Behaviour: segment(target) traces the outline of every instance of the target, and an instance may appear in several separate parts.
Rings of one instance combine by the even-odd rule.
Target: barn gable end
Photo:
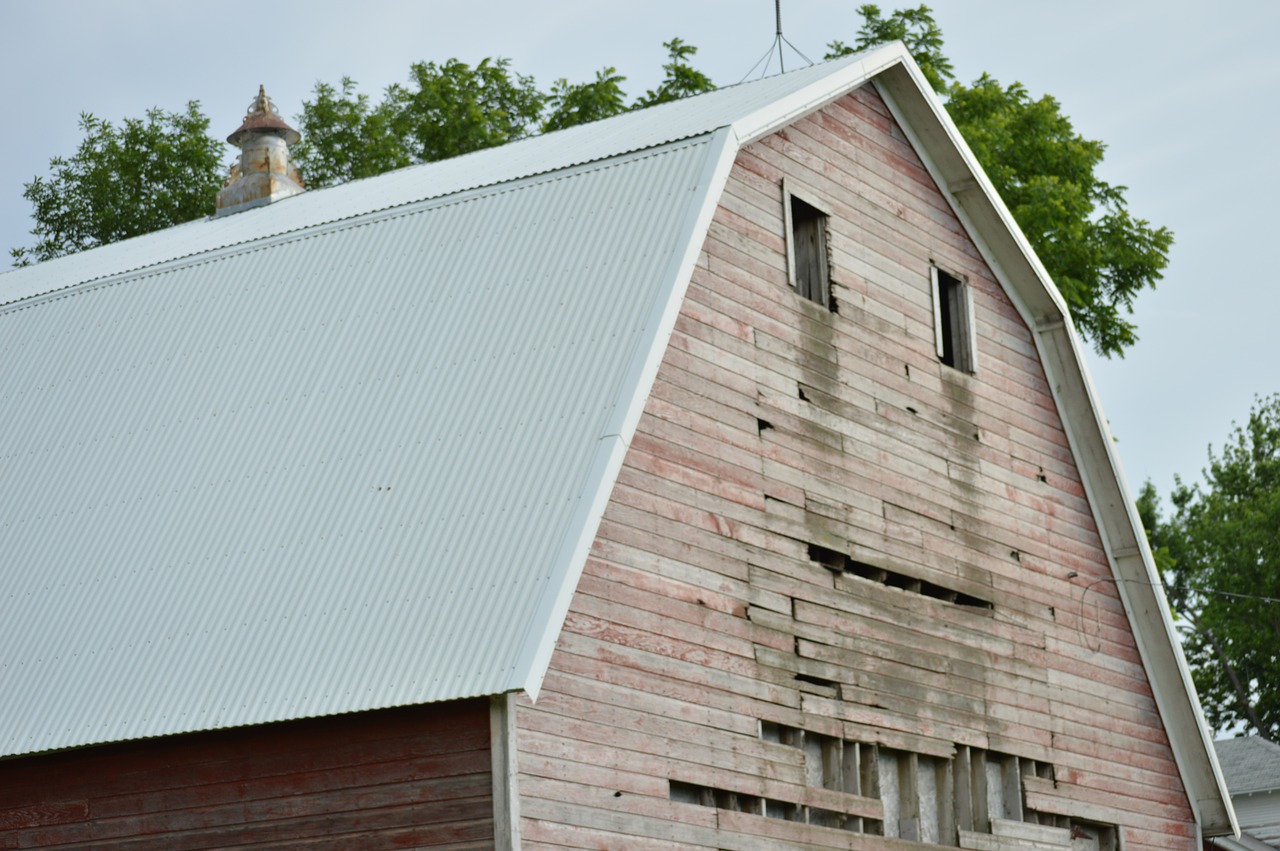
[[[747,848],[761,836],[811,847],[873,847],[878,835],[978,848],[983,834],[1012,830],[1048,842],[1090,833],[1106,848],[1192,848],[1191,811],[1032,335],[873,86],[866,86],[744,148],[737,157],[537,703],[524,703],[519,717],[525,838],[575,847],[603,847],[635,835],[684,847]],[[786,204],[799,192],[826,212],[832,303],[817,304],[788,285]],[[973,304],[978,363],[972,375],[941,362],[936,348],[932,267],[963,280]]]

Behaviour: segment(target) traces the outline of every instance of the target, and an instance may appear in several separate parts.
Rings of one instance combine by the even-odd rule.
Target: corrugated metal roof
[[[548,172],[707,133],[746,120],[744,135],[753,136],[779,123],[779,104],[796,98],[799,111],[807,111],[817,105],[804,96],[814,90],[818,97],[833,97],[832,78],[866,79],[874,69],[902,58],[898,52],[882,50],[711,92],[697,98],[682,100],[443,161],[412,167],[317,192],[311,192],[268,206],[217,219],[200,220],[0,276],[0,304],[180,258],[377,211]],[[764,124],[751,120],[765,111]]]
[[[0,311],[0,545],[6,578],[0,593],[0,754],[508,691],[529,686],[528,644],[541,638],[566,572],[603,479],[600,459],[620,461],[619,438],[646,361],[665,341],[660,325],[677,284],[724,140],[707,137],[211,254],[180,265],[80,287]]]

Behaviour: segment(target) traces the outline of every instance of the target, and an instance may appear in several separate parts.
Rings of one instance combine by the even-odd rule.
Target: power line
[[[1196,588],[1194,593],[1211,594],[1232,598],[1258,601],[1275,604],[1280,602],[1280,598],[1212,589]],[[1095,585],[1101,582],[1124,583],[1143,585],[1147,587],[1159,588],[1168,595],[1167,586],[1162,583],[1155,583],[1134,579],[1118,579],[1105,577],[1093,580],[1086,588],[1086,593]],[[1074,571],[1068,575],[1068,579],[1078,575]]]

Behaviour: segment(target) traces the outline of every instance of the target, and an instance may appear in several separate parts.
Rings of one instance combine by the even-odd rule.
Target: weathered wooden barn
[[[1235,833],[1232,811],[1064,304],[905,50],[899,45],[448,161],[283,199],[242,210],[0,276],[0,848],[758,848],[1195,849],[1204,837]]]

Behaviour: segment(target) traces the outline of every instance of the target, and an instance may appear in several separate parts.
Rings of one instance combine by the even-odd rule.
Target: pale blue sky
[[[1254,395],[1280,391],[1273,349],[1280,298],[1269,256],[1280,177],[1273,151],[1280,139],[1280,56],[1272,41],[1280,26],[1280,4],[1248,2],[969,0],[937,0],[933,5],[959,78],[969,80],[984,72],[1057,97],[1082,133],[1109,143],[1105,178],[1128,186],[1132,212],[1175,231],[1177,240],[1166,279],[1136,305],[1141,340],[1124,360],[1091,359],[1092,374],[1133,489],[1149,476],[1166,493],[1176,472],[1195,479],[1206,462],[1206,446],[1224,442],[1232,421],[1245,419]],[[261,82],[290,119],[318,79],[334,82],[347,73],[372,95],[404,77],[413,60],[506,56],[545,86],[558,77],[583,80],[605,65],[617,66],[636,95],[659,79],[664,41],[676,35],[700,48],[696,64],[721,85],[739,81],[766,51],[775,36],[773,0],[649,0],[638,2],[490,0],[464,9],[457,2],[277,2],[255,6],[174,1],[0,0],[0,77],[7,82],[3,103],[8,131],[0,135],[0,250],[28,242],[29,206],[21,197],[23,183],[46,171],[50,155],[72,153],[78,141],[77,115],[84,110],[114,121],[156,105],[173,111],[198,98],[220,136],[234,130]],[[787,38],[816,61],[830,39],[854,40],[857,2],[782,0]],[[788,52],[788,68],[802,61]]]

